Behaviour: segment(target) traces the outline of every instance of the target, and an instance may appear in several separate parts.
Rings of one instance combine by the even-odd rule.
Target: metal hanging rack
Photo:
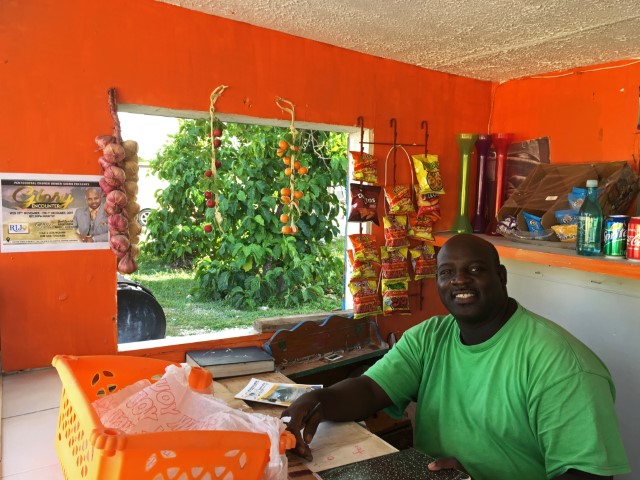
[[[428,140],[429,136],[428,125],[428,121],[425,120],[421,121],[421,129],[424,129],[424,143],[397,143],[397,120],[393,116],[390,120],[390,125],[393,129],[393,142],[364,142],[364,116],[357,116],[357,125],[360,129],[360,155],[364,154],[364,145],[383,145],[392,146],[393,150],[393,183],[396,184],[396,157],[397,147],[401,145],[405,147],[424,147],[424,155],[428,155]],[[421,311],[423,307],[423,287],[424,283],[422,278],[419,281],[420,285],[418,293],[410,294],[408,296],[419,296],[419,307]],[[360,233],[362,233],[362,224],[360,224]]]

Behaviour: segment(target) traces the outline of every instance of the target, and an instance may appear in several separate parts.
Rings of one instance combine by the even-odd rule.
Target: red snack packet
[[[349,222],[364,222],[371,221],[379,226],[379,221],[377,211],[378,200],[380,192],[380,186],[363,185],[351,183],[350,188],[351,203],[350,212],[348,219]]]
[[[421,219],[426,217],[431,219],[435,222],[436,220],[440,219],[440,215],[439,194],[429,193],[425,193],[423,194],[419,193],[419,186],[415,184],[414,188],[415,188],[418,208],[417,217]]]
[[[419,280],[425,278],[435,278],[436,274],[436,258],[434,246],[426,243],[422,243],[414,248],[410,249],[410,253],[412,258],[412,262],[414,273],[414,279]]]
[[[382,314],[382,310],[380,300],[378,293],[378,285],[377,280],[369,279],[358,279],[350,281],[349,288],[353,296],[354,304],[354,318],[361,318],[366,316]]]
[[[385,242],[386,247],[390,249],[409,246],[408,231],[408,220],[406,215],[399,215],[395,216],[386,216],[383,218]]]
[[[387,279],[408,277],[408,248],[406,247],[390,250],[385,247],[381,247],[382,271],[382,278]]]
[[[387,315],[395,313],[410,313],[409,296],[408,287],[410,278],[404,277],[403,278],[391,279],[382,279],[382,299],[383,313]]]
[[[410,218],[409,221],[410,225],[409,234],[408,232],[409,237],[418,240],[428,242],[436,242],[432,232],[433,230],[433,220],[427,217],[417,218]]]
[[[414,208],[410,186],[406,185],[396,185],[394,186],[385,186],[384,189],[385,194],[389,208],[389,214],[395,215],[411,213],[415,212],[415,208]]]

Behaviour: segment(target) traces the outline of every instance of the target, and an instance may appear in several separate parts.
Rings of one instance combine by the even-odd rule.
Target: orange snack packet
[[[410,186],[406,185],[396,185],[394,186],[385,186],[384,189],[386,199],[389,206],[389,214],[395,215],[411,213],[415,212]]]
[[[372,315],[377,315],[382,313],[380,298],[378,294],[378,285],[377,280],[369,279],[355,279],[350,282],[349,289],[353,296],[354,306],[354,318],[360,318]]]
[[[376,184],[378,180],[377,173],[377,161],[373,155],[361,152],[349,151],[353,159],[353,180]]]

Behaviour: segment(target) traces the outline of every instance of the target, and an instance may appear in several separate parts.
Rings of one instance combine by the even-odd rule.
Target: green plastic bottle
[[[576,250],[579,255],[590,256],[596,256],[601,254],[602,246],[603,213],[597,197],[598,180],[587,180],[586,184],[587,190],[587,195],[579,211],[578,218],[578,230],[577,235]]]

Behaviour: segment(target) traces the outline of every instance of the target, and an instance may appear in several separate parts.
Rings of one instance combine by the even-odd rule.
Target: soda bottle
[[[586,184],[587,190],[587,195],[578,213],[578,226],[576,250],[579,255],[590,256],[600,255],[602,246],[602,237],[603,215],[602,210],[597,197],[597,192],[598,180],[587,180]]]

